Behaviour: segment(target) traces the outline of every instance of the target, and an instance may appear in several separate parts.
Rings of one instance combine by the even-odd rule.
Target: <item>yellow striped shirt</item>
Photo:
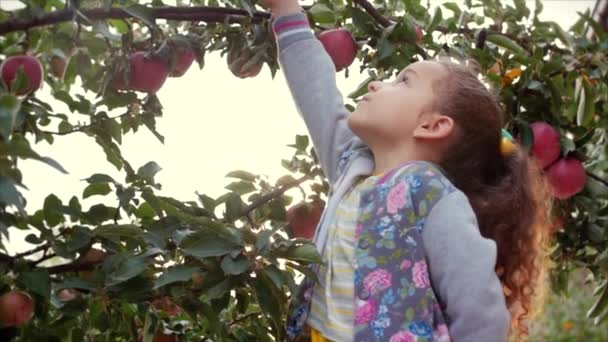
[[[319,283],[314,286],[310,314],[307,322],[312,328],[317,330],[326,338],[333,341],[352,341],[354,337],[354,255],[356,241],[355,232],[361,192],[372,187],[376,178],[381,176],[371,176],[357,182],[345,196],[339,205],[335,215],[334,220],[331,224],[326,248],[323,258],[327,266],[320,266]]]

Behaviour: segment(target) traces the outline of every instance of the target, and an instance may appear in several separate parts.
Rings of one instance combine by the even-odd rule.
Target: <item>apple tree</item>
[[[122,137],[146,127],[162,142],[164,138],[155,125],[163,116],[162,101],[156,94],[168,77],[181,77],[194,64],[203,69],[207,53],[220,53],[236,78],[256,77],[266,64],[273,77],[278,70],[276,42],[269,23],[269,13],[255,0],[135,1],[23,0],[23,8],[0,11],[0,247],[9,245],[8,228],[31,231],[26,240],[33,249],[13,255],[0,253],[0,334],[5,340],[14,337],[23,341],[268,341],[284,339],[287,304],[302,274],[310,274],[307,265],[321,260],[309,239],[329,188],[306,136],[295,137],[293,157],[282,161],[287,174],[274,182],[241,169],[230,173],[225,195],[215,198],[198,193],[196,202],[159,195],[161,185],[153,180],[160,167],[154,160],[135,168],[121,154]],[[339,69],[347,74],[355,71],[346,67],[356,58],[369,78],[348,95],[348,107],[366,92],[369,81],[389,78],[412,62],[441,55],[475,59],[501,99],[508,118],[507,126],[541,163],[556,196],[552,280],[554,291],[564,291],[570,271],[581,266],[593,272],[598,298],[588,315],[598,322],[608,316],[608,169],[606,140],[608,123],[608,32],[586,11],[571,28],[562,28],[556,22],[540,20],[543,4],[537,0],[533,10],[522,0],[506,5],[494,0],[466,0],[464,8],[448,1],[433,10],[421,0],[369,2],[365,0],[339,1],[320,0],[305,6],[310,22]],[[61,172],[66,172],[56,160],[36,153],[37,142],[64,139],[77,132],[87,134],[104,151],[107,161],[124,174],[124,180],[92,171],[81,194],[63,199],[49,193],[42,208],[28,213],[20,190],[27,187],[17,161],[35,159]],[[70,112],[60,113],[35,91],[45,84],[54,100],[65,104]],[[116,206],[102,202],[83,209],[80,199],[116,197]],[[300,187],[305,200],[297,204],[285,192]],[[327,39],[337,27],[339,35],[349,39]]]

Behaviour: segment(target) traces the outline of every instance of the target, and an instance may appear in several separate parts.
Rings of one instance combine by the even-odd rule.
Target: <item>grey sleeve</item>
[[[277,39],[279,54],[279,61],[297,109],[307,127],[324,173],[328,177],[330,184],[334,184],[338,177],[338,162],[343,151],[360,146],[364,143],[353,134],[347,123],[349,111],[345,108],[342,95],[337,87],[336,78],[336,71],[333,63],[320,42],[314,35],[310,29],[293,28],[282,31],[277,34]],[[287,25],[291,22],[308,20],[305,13],[276,18],[273,25]]]
[[[480,234],[476,217],[467,197],[459,190],[446,196],[435,205],[427,218],[423,232],[423,242],[426,249],[432,285],[435,291],[446,307],[445,312],[449,320],[448,329],[453,342],[464,342],[507,341],[510,324],[510,314],[507,308],[502,286],[495,271],[497,253],[495,241],[485,238]]]

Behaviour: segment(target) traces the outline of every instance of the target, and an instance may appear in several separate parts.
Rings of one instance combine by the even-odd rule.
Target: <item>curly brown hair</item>
[[[529,335],[527,323],[537,312],[532,308],[539,307],[542,302],[545,277],[547,273],[546,258],[552,230],[550,213],[552,201],[548,186],[533,158],[528,156],[522,147],[506,158],[500,152],[501,130],[504,124],[503,111],[497,98],[482,82],[477,75],[478,66],[469,62],[455,62],[441,57],[436,62],[444,66],[448,72],[434,84],[433,89],[437,98],[428,110],[452,117],[455,123],[455,135],[449,149],[439,162],[455,186],[466,194],[477,217],[481,233],[484,237],[493,239],[497,245],[497,258],[496,271],[503,286],[507,304],[512,316],[511,336],[516,334],[519,340],[526,340]]]

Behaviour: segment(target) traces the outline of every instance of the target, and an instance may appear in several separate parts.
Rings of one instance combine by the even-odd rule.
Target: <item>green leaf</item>
[[[73,278],[65,278],[63,281],[56,285],[56,289],[72,288],[85,290],[92,291],[94,290],[94,286],[89,282],[84,280],[84,279],[77,277]]]
[[[215,210],[216,204],[214,199],[204,194],[197,194],[201,203],[205,209],[206,209],[211,212],[212,212]]]
[[[368,34],[375,34],[379,31],[375,24],[375,20],[366,12],[362,10],[357,7],[350,8],[353,25],[364,32]]]
[[[287,252],[285,258],[292,260],[299,261],[314,263],[320,263],[322,260],[315,246],[311,244],[302,244],[304,245],[294,246],[290,247]]]
[[[46,298],[50,297],[51,285],[51,281],[49,273],[45,270],[41,269],[34,269],[36,270],[27,271],[20,274],[19,280],[27,290],[31,291],[31,292]]]
[[[70,253],[75,252],[84,247],[90,244],[91,241],[94,236],[92,231],[87,227],[80,226],[76,226],[72,228],[71,233],[66,236],[66,252]]]
[[[82,179],[90,183],[117,183],[113,178],[108,175],[104,174],[97,173],[85,179]]]
[[[8,155],[16,156],[25,159],[32,159],[40,161],[48,165],[65,174],[69,174],[58,162],[53,159],[49,157],[43,157],[31,149],[29,141],[21,135],[17,134],[12,137],[12,139],[4,146],[0,145],[0,154],[5,153]]]
[[[5,94],[0,97],[0,139],[9,140],[10,136],[12,132],[15,121],[16,115],[19,109],[19,102],[16,97],[11,95]]]
[[[244,255],[240,254],[237,258],[234,259],[229,255],[224,256],[221,263],[221,267],[225,274],[233,275],[237,275],[243,273],[249,269],[249,260]]]
[[[55,226],[60,223],[64,221],[64,216],[59,210],[63,206],[61,201],[55,194],[50,194],[45,199],[43,208],[45,220],[50,227]]]
[[[102,204],[97,204],[90,207],[88,212],[84,213],[84,218],[88,221],[94,224],[98,224],[112,218],[114,211]]]
[[[253,283],[256,297],[260,306],[264,313],[268,314],[273,322],[277,331],[281,331],[282,317],[285,300],[283,292],[279,289],[276,286],[269,276],[266,273],[264,269],[256,273],[256,277]],[[282,340],[281,335],[278,340]]]
[[[119,33],[123,34],[127,34],[129,30],[128,26],[124,20],[116,19],[109,19],[108,21],[110,25],[116,29]]]
[[[202,258],[217,256],[222,256],[227,254],[242,247],[242,243],[238,243],[232,235],[228,232],[226,227],[205,229],[186,236],[179,245],[179,248],[185,253],[192,256]]]
[[[156,27],[155,20],[153,13],[149,7],[141,5],[135,4],[128,7],[123,7],[123,10],[130,15],[143,21],[147,25],[151,27]]]
[[[578,126],[582,126],[587,127],[593,122],[593,118],[595,109],[594,101],[593,90],[589,82],[585,79],[583,79],[579,97],[578,98],[579,104],[578,104],[576,120]]]
[[[231,290],[231,288],[232,282],[230,278],[227,278],[208,289],[205,293],[206,297],[210,299],[214,299],[222,297],[225,293]]]
[[[497,34],[490,34],[486,36],[486,40],[491,42],[512,52],[522,55],[526,57],[529,55],[527,51],[517,43],[511,39],[503,35]]]
[[[244,204],[241,198],[238,194],[232,192],[228,194],[225,205],[226,209],[225,216],[227,220],[232,221],[236,220],[236,219],[240,218]]]
[[[138,169],[137,174],[140,176],[147,178],[153,179],[156,173],[157,173],[163,169],[155,162],[154,161],[150,161]]]
[[[12,179],[0,175],[0,203],[7,205],[15,205],[19,211],[20,215],[25,216],[26,214],[22,200],[22,196],[21,195],[16,188],[15,183]]]
[[[454,13],[454,17],[459,18],[462,12],[457,3],[452,2],[448,2],[442,4],[444,7],[448,9]]]
[[[189,281],[192,277],[193,273],[197,271],[198,267],[187,266],[183,265],[179,265],[171,268],[169,270],[163,273],[155,280],[154,290],[164,286],[177,282],[182,282]]]
[[[331,24],[335,23],[336,18],[334,12],[328,7],[324,4],[320,3],[315,3],[309,10],[313,17],[314,21],[323,24]]]
[[[602,290],[599,297],[587,313],[587,317],[593,318],[599,316],[607,307],[608,309],[608,286],[605,286],[603,292]]]
[[[250,182],[254,182],[256,179],[256,175],[253,174],[249,172],[241,170],[236,170],[228,173],[225,177],[228,177],[235,178]]]
[[[111,268],[108,273],[105,282],[106,286],[112,286],[117,285],[135,277],[144,272],[148,267],[151,262],[147,256],[114,255],[109,258],[115,258],[114,264],[110,266]]]
[[[369,77],[368,78],[358,85],[356,89],[347,96],[352,99],[356,99],[365,94],[368,92],[368,88],[369,84],[373,81],[373,78]]]
[[[432,18],[426,30],[428,32],[433,32],[439,25],[443,19],[442,14],[441,7],[437,6],[434,13]]]
[[[112,191],[108,183],[93,183],[91,184],[90,184],[84,189],[83,194],[83,199],[95,195],[106,195]]]
[[[135,213],[135,215],[139,218],[143,219],[144,218],[153,218],[156,214],[156,213],[152,207],[148,202],[143,202],[137,209]]]
[[[238,181],[228,184],[225,188],[234,192],[238,194],[239,195],[243,195],[252,192],[256,190],[256,187],[251,182],[245,181]]]
[[[543,5],[541,0],[535,0],[535,6],[534,17],[537,18],[540,13],[541,13],[543,9]]]
[[[563,30],[563,29],[558,23],[554,22],[550,22],[551,25],[555,33],[559,39],[565,46],[569,48],[573,46],[573,39],[571,35],[567,32]]]
[[[140,236],[144,232],[141,228],[135,225],[127,224],[121,225],[106,225],[100,226],[93,230],[94,234],[97,236],[109,239],[126,237],[129,238],[135,238]]]

